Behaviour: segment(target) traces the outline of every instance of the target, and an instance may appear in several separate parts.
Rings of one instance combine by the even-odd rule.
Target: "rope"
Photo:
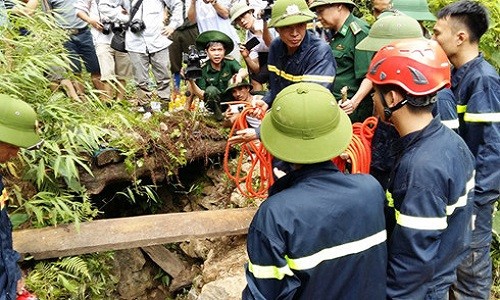
[[[350,174],[360,173],[369,174],[371,161],[371,143],[378,120],[376,117],[369,117],[363,122],[357,122],[352,125],[353,129],[353,137],[348,147],[345,152],[345,156],[340,156],[336,157],[332,160],[342,172],[346,172],[347,168]],[[350,162],[350,168],[347,166],[346,161]]]
[[[234,175],[229,166],[229,153],[232,147],[228,142],[226,145],[223,164],[224,170],[227,175],[236,185],[241,194],[247,197],[254,198],[266,198],[268,188],[273,184],[272,161],[271,154],[267,151],[259,140],[255,140],[241,144]],[[235,104],[245,104],[244,108],[233,125],[229,134],[229,138],[233,136],[237,131],[248,128],[246,117],[253,112],[254,108],[250,106],[248,102],[235,101],[225,103],[230,105]],[[248,159],[250,159],[250,168],[246,171],[242,171],[242,164]],[[263,115],[258,118],[263,118]]]

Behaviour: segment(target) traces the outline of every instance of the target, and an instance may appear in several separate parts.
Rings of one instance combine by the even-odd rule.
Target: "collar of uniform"
[[[422,139],[426,138],[434,133],[443,126],[439,117],[434,117],[428,125],[421,130],[410,133],[405,136],[401,137],[396,143],[393,149],[398,153],[405,151],[416,143]]]
[[[458,69],[454,68],[452,70],[451,76],[453,89],[459,86],[464,76],[468,73],[470,68],[484,59],[482,53],[480,52],[478,56],[470,61],[466,63],[459,68]]]
[[[346,35],[349,30],[349,24],[354,21],[354,17],[352,13],[350,13],[348,17],[345,21],[340,30],[336,32],[336,35],[339,34],[343,36],[347,36]]]
[[[302,180],[304,178],[309,178],[315,175],[326,173],[336,172],[340,172],[336,166],[331,161],[322,162],[313,164],[303,164],[300,169],[294,170],[290,172],[284,176],[280,178],[273,184],[269,190],[269,197],[284,190],[294,185],[298,181]]]
[[[222,71],[224,67],[226,58],[223,58],[221,62],[221,70],[217,70],[213,68],[211,63],[209,62],[211,61],[207,61],[208,65],[208,73],[216,73]]]

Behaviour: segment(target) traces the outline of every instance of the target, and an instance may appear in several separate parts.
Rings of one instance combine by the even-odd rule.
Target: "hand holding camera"
[[[201,60],[206,58],[207,56],[206,52],[202,50],[198,50],[195,45],[190,45],[188,48],[188,52],[182,54],[183,58],[183,62],[187,64],[185,72],[185,76],[188,80],[191,79],[196,79],[200,78],[202,74],[201,65]]]

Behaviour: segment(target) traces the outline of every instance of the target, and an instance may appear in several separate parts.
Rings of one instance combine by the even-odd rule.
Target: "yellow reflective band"
[[[8,199],[8,194],[6,189],[4,188],[2,191],[1,195],[0,196],[0,210],[4,208],[5,207],[5,203]]]
[[[457,105],[457,113],[465,113],[467,108],[467,105]]]
[[[441,120],[441,123],[447,127],[451,129],[458,129],[459,127],[459,121],[458,119],[454,119],[452,120]]]
[[[387,237],[387,231],[383,230],[379,232],[363,239],[324,249],[312,255],[305,257],[292,259],[287,257],[287,261],[290,269],[299,270],[305,270],[313,268],[320,264],[321,262],[362,252],[382,243],[386,241]]]
[[[394,201],[391,193],[387,190],[386,191],[386,195],[387,203],[388,207],[394,208]]]
[[[466,206],[467,202],[468,193],[474,189],[475,183],[475,174],[474,172],[471,178],[467,183],[466,185],[465,194],[458,198],[457,202],[455,204],[447,206],[446,209],[446,213],[448,216],[453,214],[453,213],[457,208]]]
[[[264,279],[276,279],[280,280],[284,278],[285,276],[286,275],[293,276],[293,272],[291,270],[288,265],[282,266],[284,267],[268,266],[253,265],[249,260],[248,266],[248,270],[252,273],[255,278]]]
[[[333,76],[310,75],[295,75],[289,74],[283,71],[272,65],[268,65],[268,70],[285,79],[292,82],[302,82],[306,81],[308,82],[329,83],[333,83],[335,77]]]
[[[464,116],[464,121],[469,122],[500,122],[500,113],[465,113]]]
[[[397,224],[404,227],[420,230],[442,230],[447,228],[447,217],[416,217],[402,214],[397,209],[395,212]]]

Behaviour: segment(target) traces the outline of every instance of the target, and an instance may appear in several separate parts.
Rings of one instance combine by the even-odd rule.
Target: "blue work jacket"
[[[2,181],[2,177],[0,174],[0,202],[2,203],[2,207],[0,210],[0,300],[16,300],[16,292],[17,282],[21,277],[21,273],[17,263],[20,258],[19,254],[13,250],[12,239],[12,226],[8,216],[6,207],[4,207],[5,202],[7,199],[7,193],[4,188]]]
[[[500,198],[500,77],[494,68],[480,55],[459,68],[452,71],[452,90],[456,99],[459,124],[458,132],[468,145],[475,158],[475,167],[476,171],[474,199],[476,220],[475,238],[472,247],[488,247],[491,242],[491,219],[492,205]]]
[[[455,277],[455,270],[465,255],[471,239],[472,221],[472,202],[471,195],[474,185],[474,159],[465,142],[454,132],[442,124],[438,118],[434,118],[424,129],[408,134],[397,141],[393,148],[398,157],[390,177],[388,191],[387,218],[389,261],[387,279],[387,293],[389,299],[443,299]]]
[[[301,169],[295,170],[276,181],[270,191],[270,197],[262,203],[251,223],[247,239],[249,262],[246,268],[247,286],[243,292],[243,299],[365,299],[376,300],[385,299],[387,251],[386,246],[386,234],[383,209],[385,196],[382,188],[372,176],[359,174],[353,175],[342,174],[331,162],[309,165],[303,165]]]
[[[296,52],[291,55],[287,55],[287,47],[280,38],[274,39],[270,47],[268,60],[269,80],[269,90],[264,97],[263,100],[271,106],[277,94],[286,87],[292,84],[300,82],[312,82],[322,85],[330,90],[332,90],[336,72],[336,63],[332,52],[329,45],[323,40],[317,37],[307,29],[305,36]]]

